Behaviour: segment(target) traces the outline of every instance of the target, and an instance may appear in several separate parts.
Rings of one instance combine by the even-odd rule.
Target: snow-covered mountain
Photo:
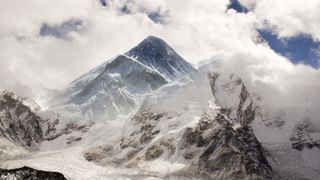
[[[50,109],[43,111],[31,99],[21,98],[5,91],[0,97],[1,118],[0,131],[0,169],[14,169],[24,166],[42,170],[62,173],[68,179],[226,179],[319,179],[320,175],[320,127],[312,117],[319,117],[313,109],[304,109],[299,107],[272,107],[238,76],[232,73],[220,70],[219,61],[209,62],[196,70],[161,39],[150,36],[128,52],[106,62],[75,80],[59,93]],[[28,146],[36,146],[31,152]],[[8,150],[14,152],[24,152],[7,154]],[[3,153],[7,157],[2,160]],[[15,177],[16,172],[12,172]]]
[[[162,40],[156,37],[150,36],[145,39],[138,45],[126,53],[106,62],[77,79],[55,97],[55,105],[66,105],[71,104],[79,106],[85,116],[91,119],[114,119],[120,114],[125,115],[133,111],[143,96],[171,81],[194,72],[195,69]]]
[[[237,78],[223,79],[231,85],[230,91],[217,91],[226,87],[218,74],[201,74],[194,80],[172,84],[162,88],[154,94],[146,98],[135,115],[130,119],[122,131],[121,140],[115,145],[107,144],[100,149],[94,148],[87,150],[84,155],[87,160],[99,162],[101,165],[114,164],[124,167],[137,168],[142,172],[147,171],[157,177],[177,177],[184,179],[192,177],[215,179],[270,179],[274,177],[272,170],[266,159],[263,149],[254,134],[249,124],[254,118],[254,110],[249,94],[241,81]],[[220,99],[224,99],[226,106],[220,105]],[[233,110],[239,113],[234,115]]]

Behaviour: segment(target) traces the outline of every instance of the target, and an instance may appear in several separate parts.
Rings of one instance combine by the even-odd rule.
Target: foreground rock
[[[27,167],[24,167],[20,168],[7,170],[5,169],[0,169],[0,179],[3,180],[66,180],[66,179],[63,174],[57,172],[43,171],[34,169]]]

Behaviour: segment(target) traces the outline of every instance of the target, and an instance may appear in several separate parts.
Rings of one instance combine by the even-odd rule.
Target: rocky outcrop
[[[297,123],[297,124],[293,130],[293,131],[292,135],[290,139],[293,148],[298,150],[302,150],[305,148],[312,148],[317,147],[315,148],[320,148],[320,131],[317,127],[317,126],[313,124],[310,120],[306,119],[298,123]]]
[[[230,118],[230,120],[238,122],[242,125],[246,125],[251,123],[254,118],[259,107],[255,105],[253,99],[250,95],[246,87],[241,79],[233,74],[229,75],[230,76],[224,75],[220,75],[217,73],[209,73],[208,76],[212,90],[212,92],[216,100],[216,104],[220,106],[222,111]]]
[[[226,120],[226,115],[219,113],[214,118],[207,114],[204,114],[199,123],[195,128],[187,128],[183,136],[183,145],[181,146],[181,150],[185,159],[190,159],[193,165],[189,168],[197,174],[215,179],[272,179],[272,170],[267,161],[264,155],[262,147],[256,138],[250,126],[235,128],[230,122]]]
[[[22,145],[29,148],[36,147],[38,143],[40,143],[43,139],[43,134],[41,126],[41,118],[33,112],[31,110],[28,106],[24,105],[20,98],[14,94],[7,91],[3,91],[0,95],[0,135],[15,143]]]
[[[12,169],[0,169],[0,179],[3,180],[66,180],[66,179],[63,174],[56,172],[44,171],[38,170],[28,167],[20,167],[22,168]]]
[[[84,158],[88,161],[95,161],[99,160],[108,155],[110,155],[110,153],[111,153],[113,149],[112,146],[101,146],[93,148],[92,148],[88,150],[83,153]]]

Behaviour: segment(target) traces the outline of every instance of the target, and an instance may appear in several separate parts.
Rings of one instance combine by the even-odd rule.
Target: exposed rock
[[[151,146],[147,151],[146,154],[146,160],[152,160],[161,156],[162,155],[164,151],[158,146],[156,145]]]
[[[69,144],[72,144],[81,140],[82,138],[83,137],[70,136],[72,137],[68,137],[66,140],[68,141],[65,143]]]
[[[86,124],[84,125],[80,125],[73,122],[69,122],[71,123],[65,124],[67,125],[58,132],[55,131],[55,125],[57,124],[53,124],[51,128],[51,126],[47,126],[50,127],[52,132],[48,135],[47,136],[45,139],[49,141],[53,140],[65,134],[70,134],[75,131],[75,132],[79,132],[83,134],[85,133],[92,127],[93,123]],[[67,138],[67,144],[70,144],[74,142],[79,141],[83,138],[80,137],[71,137]],[[53,122],[55,122],[59,123],[59,119]]]
[[[291,143],[292,143],[292,147],[298,150],[302,150],[305,148],[311,148],[315,147],[320,148],[320,132],[312,122],[307,119],[304,120],[296,125],[293,131],[293,133],[290,139]]]
[[[238,77],[232,74],[228,77],[222,77],[220,78],[218,73],[210,73],[208,74],[213,95],[215,96],[216,104],[220,106],[222,110],[230,119],[230,120],[239,122],[242,125],[246,125],[250,123],[254,118],[259,107],[255,105],[253,100],[248,91],[242,80]],[[225,99],[227,97],[230,99]]]
[[[20,98],[14,94],[6,91],[0,92],[0,135],[15,143],[22,145],[29,148],[34,147],[43,140],[43,132],[41,126],[42,121],[40,117],[33,112],[31,110],[28,106],[24,105]]]
[[[63,174],[56,172],[44,171],[38,170],[31,168],[27,167],[24,167],[20,168],[7,170],[5,169],[0,169],[0,179],[3,180],[66,180],[66,179]]]
[[[126,148],[130,146],[135,147],[139,144],[146,144],[152,140],[156,134],[160,132],[158,129],[154,129],[157,122],[158,121],[165,116],[167,115],[164,113],[159,114],[150,112],[146,110],[145,111],[139,112],[132,118],[132,121],[136,123],[136,130],[130,134],[132,135],[129,138],[123,139],[120,145],[122,149]]]
[[[156,69],[157,71],[162,73],[167,78],[172,80],[177,78],[191,73],[196,70],[185,60],[179,55],[165,42],[161,39],[153,36],[149,36],[136,46],[125,54],[129,56],[135,58],[140,62],[148,66]]]
[[[83,153],[84,158],[89,161],[96,161],[103,158],[104,157],[108,155],[112,152],[113,148],[110,146],[100,146],[98,147],[92,148],[88,150]]]
[[[207,175],[215,179],[243,179],[247,178],[252,179],[272,179],[272,170],[265,157],[261,146],[254,135],[252,129],[248,126],[241,127],[236,129],[233,129],[231,124],[223,118],[227,117],[219,113],[214,119],[205,113],[196,128],[187,128],[183,136],[183,144],[181,148],[184,149],[184,158],[188,160],[193,159],[194,164],[192,168],[196,174]]]

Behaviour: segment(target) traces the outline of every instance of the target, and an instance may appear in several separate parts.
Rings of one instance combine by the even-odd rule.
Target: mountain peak
[[[185,60],[178,54],[163,40],[157,37],[153,36],[149,36],[146,38],[135,47],[126,53],[125,54],[150,67],[155,69],[166,76],[167,78],[172,80],[180,76],[183,76],[190,73],[194,71],[194,68]]]
[[[156,41],[160,42],[165,43],[161,38],[151,35],[147,36],[142,42],[146,41],[147,42],[156,42]]]
[[[155,56],[163,54],[171,54],[175,53],[174,51],[166,42],[159,38],[154,36],[148,36],[141,42],[136,46],[133,48],[128,52],[126,54],[133,57],[137,57],[143,55],[151,56]]]
[[[151,36],[146,37],[142,42],[137,45],[137,47],[145,46],[147,45],[151,47],[155,47],[158,48],[162,47],[163,48],[167,48],[172,49],[165,41],[158,37],[150,35]]]

